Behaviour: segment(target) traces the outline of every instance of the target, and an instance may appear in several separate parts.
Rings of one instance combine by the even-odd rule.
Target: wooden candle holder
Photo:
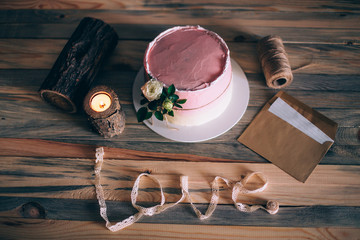
[[[86,17],[80,23],[70,38],[61,52],[48,75],[39,90],[41,97],[46,101],[68,112],[73,113],[77,111],[77,107],[81,107],[84,97],[89,90],[105,58],[113,51],[117,44],[118,40],[118,36],[111,26],[98,19]]]
[[[110,138],[114,136],[118,135],[122,133],[125,127],[125,114],[119,102],[117,94],[110,88],[106,86],[96,86],[88,92],[84,99],[83,106],[84,110],[88,116],[88,119],[92,126],[98,133],[106,138]],[[110,99],[110,103],[102,102],[98,102],[96,97],[100,95],[107,95]],[[92,103],[97,102],[100,106],[95,107]],[[101,111],[101,108],[106,109]]]

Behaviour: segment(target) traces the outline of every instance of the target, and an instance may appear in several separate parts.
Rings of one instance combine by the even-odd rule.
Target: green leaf
[[[163,88],[162,92],[162,96],[163,94],[166,98],[167,95],[167,91],[166,88]]]
[[[174,103],[174,107],[175,106],[179,108],[182,108],[182,106],[177,103]]]
[[[148,108],[153,111],[155,111],[156,110],[158,105],[158,101],[153,101],[148,104]]]
[[[175,94],[173,94],[168,97],[173,103],[177,101],[179,98],[179,96]]]
[[[147,112],[145,119],[145,120],[151,118],[153,114],[152,112]]]
[[[165,109],[163,109],[162,114],[166,114],[167,112],[167,110]]]
[[[146,98],[145,98],[141,100],[140,103],[142,105],[143,105],[149,102]]]
[[[170,95],[171,95],[175,93],[175,87],[173,83],[167,90],[169,96]]]
[[[187,100],[188,99],[181,99],[176,101],[178,102],[176,103],[180,104],[184,104]]]
[[[154,114],[157,119],[161,121],[163,121],[163,116],[161,112],[160,111],[156,111]]]
[[[138,122],[141,122],[145,120],[147,116],[148,111],[146,107],[143,107],[139,109],[137,113],[136,112]]]
[[[167,93],[164,87],[163,90],[163,91],[161,95],[159,100],[161,103],[165,100],[167,96]]]
[[[162,95],[161,96],[159,100],[161,106],[162,102],[164,102],[166,98],[166,96]]]
[[[173,117],[174,117],[174,112],[173,111],[169,111],[168,114],[169,115]]]

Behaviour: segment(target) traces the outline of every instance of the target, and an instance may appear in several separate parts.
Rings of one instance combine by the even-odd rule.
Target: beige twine
[[[240,181],[233,184],[227,179],[217,176],[211,184],[212,196],[208,208],[203,215],[200,210],[197,209],[192,200],[188,188],[188,176],[181,176],[180,179],[182,194],[181,198],[176,203],[165,204],[165,198],[161,184],[156,178],[147,173],[141,173],[137,178],[134,184],[131,194],[131,200],[133,207],[139,211],[135,215],[131,216],[124,220],[113,225],[110,222],[107,216],[107,208],[104,196],[104,192],[100,182],[101,178],[101,170],[103,162],[104,150],[102,147],[96,149],[95,180],[96,193],[100,208],[100,215],[106,222],[106,227],[113,232],[118,231],[127,227],[138,221],[143,216],[152,216],[160,213],[176,205],[181,202],[186,198],[188,199],[195,213],[200,220],[203,220],[209,218],[215,210],[219,199],[219,180],[223,181],[230,189],[232,185],[232,199],[235,206],[239,211],[246,212],[252,212],[258,209],[263,209],[272,214],[276,214],[279,209],[279,204],[275,201],[268,201],[266,207],[259,205],[252,205],[252,206],[242,203],[236,201],[239,194],[257,193],[263,191],[267,187],[268,182],[262,174],[258,172],[252,172]],[[139,186],[141,178],[145,176],[148,177],[158,184],[160,189],[161,199],[160,204],[146,208],[136,204]],[[258,176],[263,181],[263,185],[257,189],[251,190],[247,189],[245,186],[249,179],[254,176]]]
[[[257,47],[259,58],[264,75],[268,86],[275,89],[279,89],[290,85],[293,79],[293,76],[287,54],[281,38],[277,36],[270,35],[261,39],[258,43]]]

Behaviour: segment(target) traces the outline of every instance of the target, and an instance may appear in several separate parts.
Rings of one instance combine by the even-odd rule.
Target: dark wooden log
[[[97,86],[92,88],[85,97],[83,105],[85,111],[92,126],[98,133],[106,138],[110,138],[122,133],[125,127],[125,114],[119,102],[117,94],[110,88],[106,86]],[[92,102],[95,96],[98,96],[99,94],[104,95],[110,97],[110,103],[106,103],[109,106],[105,106],[105,102],[100,104],[104,104],[100,107],[104,107],[104,110],[96,109],[92,106]]]
[[[84,97],[90,88],[103,62],[116,46],[118,41],[118,36],[111,26],[98,19],[86,17],[80,23],[64,47],[48,75],[41,86],[39,90],[41,97],[46,101],[68,112],[73,113],[82,105]]]

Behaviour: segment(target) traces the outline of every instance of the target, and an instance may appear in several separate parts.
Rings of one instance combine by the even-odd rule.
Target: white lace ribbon
[[[105,220],[107,228],[113,232],[118,231],[131,225],[139,220],[143,216],[152,216],[160,213],[176,205],[181,202],[186,198],[188,199],[195,213],[200,220],[203,220],[209,218],[215,210],[219,199],[219,180],[223,181],[230,189],[232,186],[232,199],[236,208],[240,211],[245,212],[252,212],[258,209],[263,209],[272,214],[276,214],[279,209],[279,204],[275,201],[268,201],[266,207],[259,205],[252,205],[252,206],[242,203],[236,201],[239,194],[257,193],[263,191],[267,186],[268,182],[262,174],[258,172],[252,172],[240,181],[233,184],[227,179],[219,176],[215,177],[211,184],[212,194],[210,202],[205,214],[202,214],[200,210],[197,209],[190,196],[188,186],[188,176],[181,176],[180,179],[182,194],[181,198],[176,202],[166,204],[165,198],[161,184],[156,178],[147,173],[141,173],[137,178],[134,184],[131,194],[131,201],[134,208],[139,212],[122,221],[112,225],[107,216],[107,208],[104,196],[104,192],[100,182],[101,178],[101,171],[104,153],[104,149],[101,147],[96,149],[95,180],[95,185],[96,193],[100,208],[100,215]],[[159,185],[161,197],[160,204],[146,208],[136,204],[138,193],[141,178],[145,176],[150,178]],[[258,176],[263,181],[263,185],[261,187],[251,190],[247,189],[245,186],[249,179],[254,176]]]

